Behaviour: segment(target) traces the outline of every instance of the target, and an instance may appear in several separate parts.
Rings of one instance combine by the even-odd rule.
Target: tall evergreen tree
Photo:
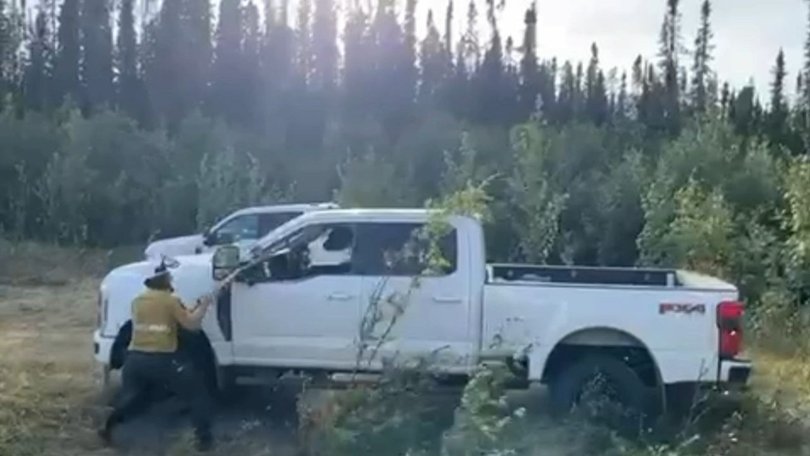
[[[586,99],[585,104],[588,116],[595,124],[601,125],[607,121],[609,112],[608,105],[608,100],[603,71],[599,67],[599,52],[596,43],[593,43],[591,47],[591,57],[587,71],[585,87],[585,95]]]
[[[242,63],[240,69],[242,80],[240,91],[243,108],[240,116],[246,126],[257,127],[262,117],[261,106],[261,100],[255,95],[259,92],[261,85],[261,68],[260,64],[262,41],[262,35],[260,24],[259,11],[255,3],[251,0],[244,6],[241,57]]]
[[[693,110],[698,113],[702,113],[706,111],[708,103],[713,96],[709,94],[712,76],[709,64],[713,57],[712,52],[714,46],[712,42],[713,36],[710,21],[712,8],[709,0],[704,0],[701,10],[701,21],[695,42],[694,63],[693,61],[690,100]]]
[[[680,31],[680,24],[681,18],[679,8],[679,0],[667,0],[666,12],[660,35],[659,66],[662,73],[663,83],[663,112],[666,130],[673,135],[680,129],[680,108],[681,96],[679,72],[679,64],[682,45]]]
[[[297,35],[296,40],[297,46],[296,63],[298,72],[305,82],[309,82],[313,71],[314,62],[313,51],[313,33],[312,0],[299,0],[296,27],[297,25]]]
[[[211,89],[212,93],[210,111],[232,122],[240,120],[245,100],[242,96],[243,90],[242,76],[244,72],[242,53],[242,9],[240,5],[240,0],[222,0],[220,3],[212,74],[213,78]]]
[[[419,99],[422,104],[431,104],[435,103],[438,96],[438,89],[448,75],[449,67],[443,41],[434,20],[433,10],[429,10],[427,17],[426,35],[421,44],[420,55],[420,67],[421,71],[419,91]]]
[[[787,74],[785,64],[785,57],[784,52],[781,48],[776,59],[775,65],[772,71],[774,79],[771,85],[771,101],[770,105],[772,113],[786,113],[787,111],[786,102],[784,94],[784,87],[785,79]]]
[[[477,70],[480,63],[480,44],[478,40],[478,9],[475,0],[470,0],[467,11],[467,27],[465,32],[461,39],[461,43],[459,55],[465,66],[468,73],[473,73]]]
[[[45,108],[47,103],[47,90],[50,78],[50,59],[48,18],[46,9],[42,5],[37,11],[34,23],[32,25],[32,30],[28,53],[29,58],[24,77],[23,90],[25,104],[28,109],[41,110]]]
[[[119,15],[116,57],[117,79],[117,104],[119,108],[134,118],[143,122],[145,113],[143,107],[143,88],[138,69],[138,46],[135,28],[134,0],[122,0]]]
[[[563,124],[572,120],[576,112],[577,86],[576,78],[573,67],[570,61],[566,61],[563,65],[562,70],[562,77],[559,94],[556,107],[556,122]]]
[[[55,59],[54,80],[54,91],[56,104],[61,104],[66,97],[70,97],[75,101],[79,101],[80,91],[80,4],[79,0],[64,0],[61,6],[59,18],[59,26],[57,34],[58,46]]]
[[[212,39],[212,28],[211,5],[210,0],[174,0],[181,2],[180,18],[182,29],[182,40],[183,64],[185,68],[183,79],[189,98],[197,102],[190,102],[190,106],[200,106],[207,96],[208,88],[211,78],[211,68],[213,56]]]
[[[807,2],[807,19],[806,38],[804,46],[804,56],[803,69],[797,80],[797,92],[799,96],[799,101],[796,105],[798,129],[803,140],[805,149],[810,145],[810,2]]]
[[[454,45],[453,27],[453,23],[455,16],[455,12],[454,0],[448,0],[448,2],[445,17],[444,41],[444,46],[452,55]]]
[[[316,0],[312,32],[313,53],[314,60],[313,67],[312,84],[316,91],[331,94],[336,88],[338,81],[339,52],[338,47],[337,16],[334,0]]]
[[[405,67],[414,63],[406,63],[410,53],[406,48],[406,40],[404,31],[397,19],[397,14],[394,0],[378,0],[374,18],[371,25],[371,31],[374,42],[374,77],[372,87],[372,92],[377,100],[376,110],[390,140],[399,136],[404,126],[404,122],[414,100],[414,87],[410,86],[410,76]]]
[[[109,0],[83,0],[82,6],[81,27],[82,58],[81,73],[83,83],[84,101],[85,107],[92,110],[111,105],[114,99],[112,31]]]
[[[784,93],[785,87],[784,88],[785,79],[787,75],[784,52],[780,49],[775,62],[772,72],[773,76],[773,80],[771,84],[770,109],[767,118],[767,132],[772,141],[778,144],[784,144],[788,141],[787,134],[788,127],[787,123],[789,110],[787,104]]]
[[[8,54],[11,40],[10,31],[10,22],[6,10],[6,0],[0,0],[0,110],[2,110],[7,90],[7,68]]]
[[[409,100],[415,101],[418,83],[417,52],[416,17],[417,0],[406,0],[406,5],[404,21],[404,39],[401,57],[401,67],[403,83],[404,97]]]
[[[629,116],[629,108],[628,77],[626,72],[622,72],[620,83],[619,91],[616,98],[616,104],[615,115],[620,120],[626,120]]]
[[[539,95],[541,94],[542,84],[537,56],[537,15],[536,4],[533,4],[526,12],[524,16],[524,23],[525,27],[522,47],[523,55],[520,64],[521,76],[519,98],[519,117],[526,118],[535,111]],[[541,100],[545,103],[549,100]]]
[[[500,121],[510,121],[506,115],[507,104],[510,100],[506,100],[505,85],[504,51],[501,37],[496,18],[496,9],[495,0],[487,0],[487,19],[491,32],[491,38],[489,46],[486,51],[480,68],[476,75],[477,82],[476,86],[479,111],[475,117],[479,120],[488,123],[492,123]]]
[[[344,35],[345,51],[343,81],[344,98],[343,103],[348,113],[357,116],[363,116],[371,113],[370,105],[373,99],[373,95],[370,90],[373,83],[373,61],[374,43],[370,33],[369,14],[356,4],[350,11],[345,26]]]

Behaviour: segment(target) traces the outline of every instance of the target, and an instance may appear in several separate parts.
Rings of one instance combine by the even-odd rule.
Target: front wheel
[[[564,367],[552,380],[550,386],[550,401],[553,414],[559,416],[573,412],[589,420],[615,427],[628,432],[637,432],[642,429],[647,418],[652,416],[654,402],[650,387],[646,386],[636,372],[620,360],[606,355],[591,355]]]

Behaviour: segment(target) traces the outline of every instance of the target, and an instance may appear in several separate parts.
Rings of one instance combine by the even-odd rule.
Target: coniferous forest
[[[698,30],[683,30],[679,0],[663,0],[658,54],[612,70],[601,65],[599,43],[593,43],[588,62],[538,58],[537,17],[545,13],[527,1],[525,7],[523,30],[501,31],[502,1],[429,1],[430,14],[417,14],[417,0],[299,0],[293,7],[288,0],[117,0],[43,0],[33,6],[20,0],[0,0],[0,224],[4,237],[104,247],[145,242],[147,238],[191,233],[231,210],[245,205],[335,200],[346,206],[423,206],[425,201],[483,181],[491,199],[488,246],[491,260],[608,265],[654,264],[694,268],[735,280],[754,301],[775,290],[787,290],[792,302],[802,301],[810,275],[810,165],[805,161],[810,133],[810,33],[802,73],[788,76],[783,52],[773,56],[770,94],[728,84],[713,65],[712,3],[704,1]]]

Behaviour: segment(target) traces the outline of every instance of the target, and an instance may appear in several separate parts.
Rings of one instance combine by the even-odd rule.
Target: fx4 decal
[[[689,315],[696,314],[705,315],[706,311],[706,307],[705,304],[694,304],[672,303],[661,303],[659,306],[659,314],[664,315],[673,313],[676,314],[684,314]]]

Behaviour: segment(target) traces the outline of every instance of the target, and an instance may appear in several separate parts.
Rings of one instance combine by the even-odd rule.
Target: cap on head
[[[144,283],[149,289],[166,290],[172,290],[171,281],[172,277],[166,264],[163,260],[154,270],[153,275],[145,279]]]

